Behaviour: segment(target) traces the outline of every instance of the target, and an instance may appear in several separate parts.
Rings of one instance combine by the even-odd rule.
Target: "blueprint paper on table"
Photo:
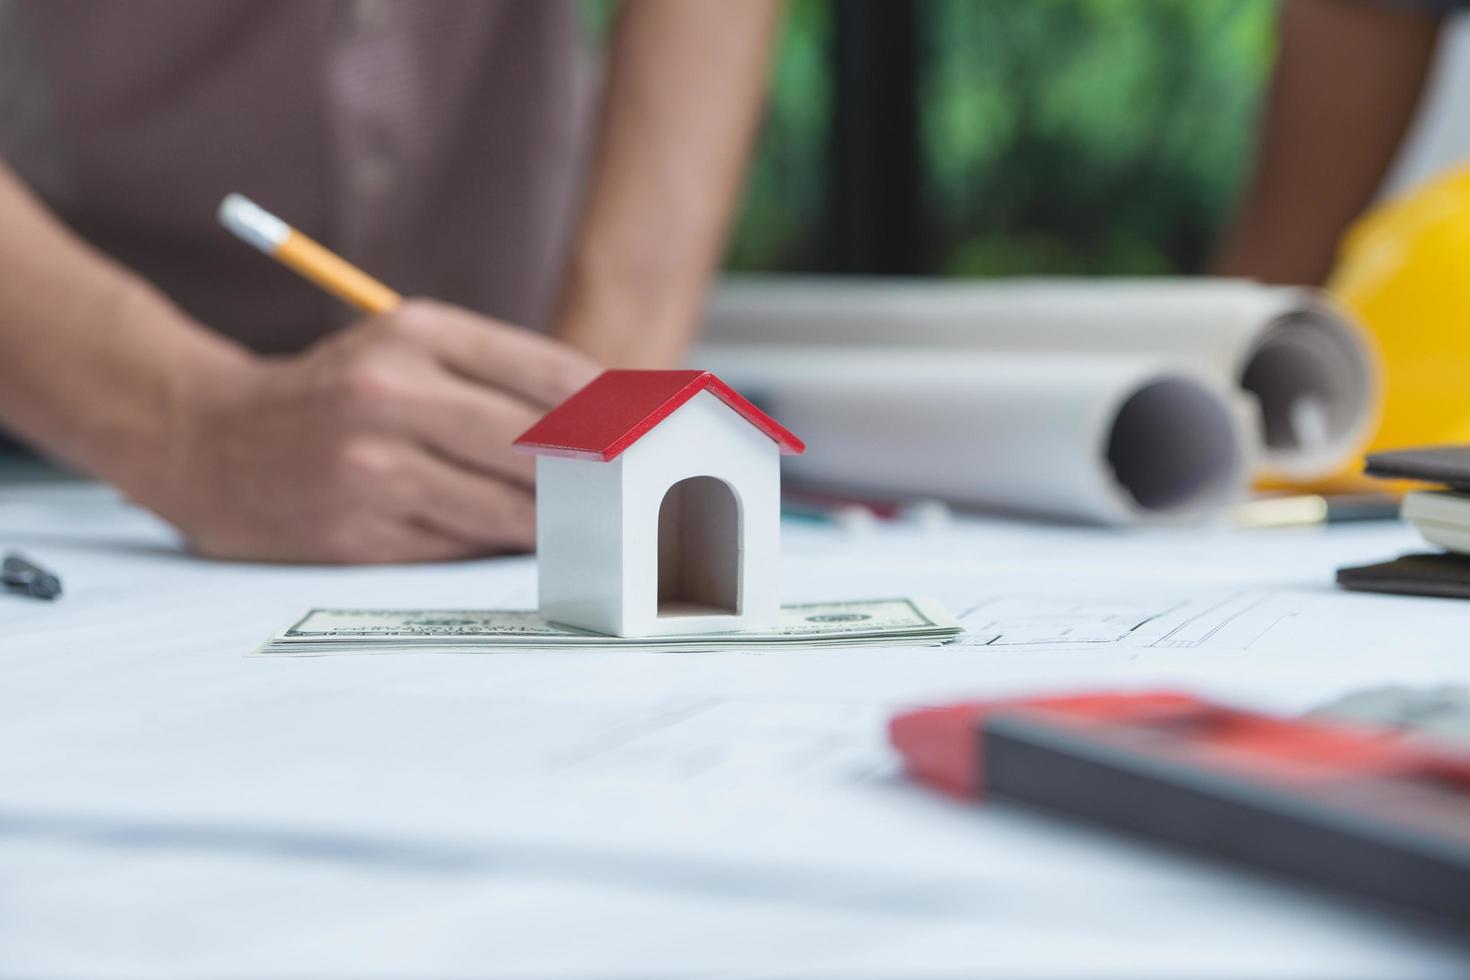
[[[1254,532],[1161,526],[1122,536],[1107,529],[960,520],[938,532],[900,522],[850,534],[831,526],[793,524],[783,530],[783,593],[790,602],[909,588],[937,594],[970,628],[961,645],[927,649],[699,654],[566,654],[490,657],[250,658],[239,655],[303,604],[535,607],[535,567],[529,558],[400,567],[277,567],[191,559],[162,523],[97,487],[0,490],[0,539],[66,576],[67,598],[54,604],[0,596],[0,739],[15,751],[0,752],[0,976],[331,977],[355,976],[952,978],[956,976],[1113,977],[1466,976],[1470,945],[1163,851],[999,807],[974,809],[924,792],[900,778],[882,726],[896,710],[966,698],[1107,689],[1182,688],[1264,710],[1300,712],[1350,691],[1386,684],[1427,685],[1463,678],[1470,603],[1357,595],[1332,589],[1331,568],[1412,547],[1413,532],[1397,524]]]
[[[1367,437],[1376,402],[1376,368],[1366,337],[1347,313],[1313,290],[1216,279],[1132,279],[1104,280],[1024,279],[996,282],[795,277],[772,276],[729,279],[715,292],[705,320],[705,339],[716,345],[857,347],[900,346],[989,353],[1002,351],[1039,353],[1060,360],[1084,353],[1135,353],[1161,357],[1197,369],[1224,389],[1243,391],[1257,408],[1258,476],[1318,478],[1336,472]]]
[[[782,464],[794,483],[886,496],[933,497],[984,509],[1104,524],[1191,520],[1208,516],[1243,492],[1252,452],[1250,408],[1234,393],[1223,391],[1192,367],[1142,355],[1046,355],[1011,352],[985,354],[878,347],[836,351],[828,347],[708,346],[697,359],[782,421],[807,443],[807,452]]]

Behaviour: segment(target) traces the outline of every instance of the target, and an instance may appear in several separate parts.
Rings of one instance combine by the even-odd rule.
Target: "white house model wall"
[[[779,614],[779,446],[708,389],[693,396],[610,462],[542,455],[537,461],[539,587],[541,612],[550,620],[603,633],[627,636],[652,636],[772,626]]]

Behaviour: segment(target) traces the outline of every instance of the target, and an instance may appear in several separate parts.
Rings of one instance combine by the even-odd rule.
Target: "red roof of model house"
[[[782,454],[800,454],[805,448],[803,442],[710,372],[695,370],[608,370],[551,411],[512,444],[521,452],[610,462],[699,392],[707,390],[778,444]]]

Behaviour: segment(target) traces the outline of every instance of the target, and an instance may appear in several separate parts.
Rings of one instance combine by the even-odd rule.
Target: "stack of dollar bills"
[[[253,654],[259,656],[304,656],[381,653],[474,653],[613,650],[702,652],[869,646],[931,646],[946,643],[963,631],[961,624],[933,599],[911,598],[785,605],[778,625],[773,629],[659,637],[617,637],[551,624],[532,611],[314,609]]]

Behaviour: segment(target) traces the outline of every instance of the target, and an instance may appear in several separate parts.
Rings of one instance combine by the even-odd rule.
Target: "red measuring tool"
[[[914,776],[951,794],[1009,800],[1066,814],[1115,829],[1354,896],[1448,919],[1470,927],[1470,754],[1374,729],[1275,718],[1209,703],[1182,693],[1158,692],[992,701],[914,710],[891,720],[890,736]]]

